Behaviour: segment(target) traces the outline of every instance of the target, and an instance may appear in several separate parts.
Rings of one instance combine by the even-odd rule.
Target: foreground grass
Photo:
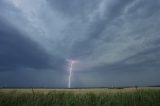
[[[86,93],[78,93],[62,91],[51,91],[46,93],[40,92],[24,93],[26,92],[21,93],[17,93],[16,91],[5,93],[1,91],[0,96],[0,106],[160,106],[160,90],[158,89],[153,89],[155,90],[149,89],[140,89],[129,92],[121,92],[124,90],[122,90],[115,92],[108,93],[107,90],[103,92],[93,93],[95,92],[91,92],[87,91],[90,93],[84,92]]]

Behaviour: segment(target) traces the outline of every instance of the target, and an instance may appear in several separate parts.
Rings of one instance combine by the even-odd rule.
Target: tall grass
[[[18,93],[14,92],[10,93],[0,93],[0,106],[160,106],[160,90],[136,90],[138,91],[130,92],[123,92],[113,93],[100,93],[96,94],[94,93],[76,94],[72,92],[71,93],[67,92],[55,92],[57,91],[46,93],[48,94],[38,93],[33,93],[35,94],[27,93]]]

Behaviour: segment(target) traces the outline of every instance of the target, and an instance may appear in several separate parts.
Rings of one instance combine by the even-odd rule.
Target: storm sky
[[[73,74],[71,80],[71,87],[100,87],[113,86],[156,85],[160,85],[160,0],[0,0],[0,86],[23,87],[67,87],[69,71],[69,64],[68,60],[73,60],[77,61],[73,67]]]

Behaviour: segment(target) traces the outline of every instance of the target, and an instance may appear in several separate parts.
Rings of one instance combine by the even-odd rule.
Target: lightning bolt
[[[75,62],[76,61],[70,60],[72,61],[69,61],[70,66],[69,67],[69,71],[68,84],[68,88],[71,88],[71,80],[73,68],[73,66]]]

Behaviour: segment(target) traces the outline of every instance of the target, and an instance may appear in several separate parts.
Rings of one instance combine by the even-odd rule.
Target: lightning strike
[[[73,66],[76,61],[70,60],[69,63],[69,71],[68,84],[68,88],[71,88],[71,80],[73,68]]]

